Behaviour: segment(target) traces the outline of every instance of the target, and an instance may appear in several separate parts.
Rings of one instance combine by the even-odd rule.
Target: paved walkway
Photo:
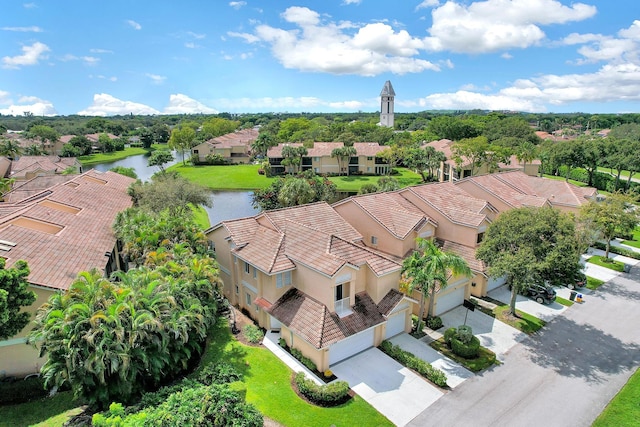
[[[430,347],[426,342],[417,339],[406,333],[402,333],[390,339],[392,343],[413,354],[417,357],[429,363],[434,367],[443,371],[447,377],[447,385],[453,389],[469,378],[473,377],[473,373],[457,363]]]
[[[567,307],[562,305],[557,302],[553,302],[549,304],[541,304],[525,296],[517,295],[516,298],[516,308],[521,311],[532,315],[547,322],[554,318],[567,309]],[[511,296],[511,292],[506,285],[505,285],[489,292],[488,295],[492,298],[507,304],[510,302]]]

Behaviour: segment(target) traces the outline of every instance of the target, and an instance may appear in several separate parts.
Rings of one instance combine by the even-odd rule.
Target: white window
[[[320,160],[319,157],[313,157],[313,160],[314,162],[318,162]]]
[[[281,273],[276,276],[276,287],[278,288],[282,288],[283,286],[287,286],[291,285],[291,271],[286,271],[288,272]]]
[[[257,277],[257,270],[254,266],[253,268],[253,278],[256,279]]]
[[[252,304],[252,298],[251,294],[247,292],[245,296],[246,298],[246,304],[249,308]]]
[[[376,236],[371,236],[371,244],[376,245],[377,245],[378,241]]]
[[[250,266],[246,261],[244,267],[245,273],[249,274],[250,272]]]

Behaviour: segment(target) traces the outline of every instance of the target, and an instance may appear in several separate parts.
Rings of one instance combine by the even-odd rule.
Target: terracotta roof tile
[[[242,146],[249,146],[256,141],[259,135],[258,129],[252,128],[248,129],[244,129],[207,140],[206,143],[214,146],[217,148],[228,148]]]
[[[532,189],[528,187],[528,183],[524,182],[526,189],[521,186],[520,187],[512,185],[510,182],[500,179],[500,174],[492,174],[488,175],[484,175],[469,177],[457,182],[456,185],[461,182],[468,181],[474,184],[485,191],[490,193],[505,203],[513,208],[517,208],[525,206],[537,207],[541,207],[548,204],[546,198],[535,195]]]
[[[388,316],[392,311],[405,296],[404,294],[397,290],[391,289],[383,298],[378,304],[378,308],[380,312],[383,316]]]
[[[440,241],[444,250],[449,251],[464,258],[470,268],[475,272],[481,273],[485,271],[486,267],[483,261],[476,259],[475,253],[477,249],[450,241]]]

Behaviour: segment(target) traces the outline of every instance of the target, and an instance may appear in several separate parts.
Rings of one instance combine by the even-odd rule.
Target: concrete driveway
[[[372,348],[330,367],[334,374],[341,380],[347,381],[354,391],[397,426],[403,426],[427,408],[444,394],[442,391],[400,364],[376,348]]]
[[[516,300],[516,308],[521,311],[532,315],[547,322],[554,318],[566,310],[567,307],[555,302],[548,304],[541,304],[527,297],[521,295],[517,295]],[[508,304],[510,302],[511,292],[506,285],[498,288],[488,293],[490,297]]]
[[[453,389],[469,378],[473,377],[473,373],[457,363],[433,349],[427,343],[417,339],[407,333],[403,333],[391,338],[390,341],[404,350],[410,352],[419,358],[429,363],[434,367],[443,371],[447,377],[447,385]]]
[[[472,327],[473,333],[479,338],[481,345],[489,349],[494,352],[499,360],[503,360],[503,356],[513,347],[525,338],[526,334],[494,318],[477,310],[473,312],[468,312],[466,324]],[[463,324],[467,313],[467,309],[460,306],[446,313],[441,316],[444,324],[444,329],[451,327],[457,327]]]

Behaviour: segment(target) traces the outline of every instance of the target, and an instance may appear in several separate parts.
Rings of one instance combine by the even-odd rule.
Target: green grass
[[[620,272],[624,272],[624,263],[609,258],[606,262],[604,257],[597,255],[589,258],[587,262],[600,266],[616,271]]]
[[[480,372],[495,364],[498,364],[495,353],[488,349],[481,346],[480,348],[478,357],[474,359],[466,359],[455,354],[444,341],[444,336],[439,339],[429,344],[432,348],[441,353],[465,367],[472,372]]]
[[[544,178],[552,179],[553,180],[564,181],[567,179],[563,178],[565,177],[546,174],[543,174]],[[570,179],[569,178],[568,182],[577,186],[582,187],[586,187],[587,185],[588,184]]]
[[[613,175],[614,177],[617,175],[617,171],[609,168],[603,167],[598,167],[597,170],[604,173]],[[620,178],[623,179],[623,178],[628,179],[630,172],[625,170],[624,169],[621,173]],[[637,173],[632,177],[636,178],[638,175]]]
[[[570,307],[575,303],[571,301],[563,298],[561,297],[556,296],[556,300],[555,301],[562,305],[568,307]]]
[[[509,305],[505,305],[496,307],[493,311],[495,318],[527,334],[531,334],[542,328],[546,323],[546,322],[532,315],[516,310],[518,318],[511,315]]]
[[[195,221],[203,230],[207,230],[210,226],[209,216],[207,211],[201,206],[195,207],[191,206],[194,216]]]
[[[129,147],[122,151],[117,151],[109,153],[97,153],[78,157],[78,159],[84,167],[94,165],[100,163],[112,162],[132,156],[149,153],[157,149],[169,149],[165,144],[153,144],[149,150],[139,147]]]
[[[633,231],[632,234],[632,240],[625,240],[621,243],[630,246],[637,247],[635,248],[640,248],[640,227],[636,227]]]
[[[597,419],[593,422],[592,427],[603,427],[614,426],[618,427],[637,426],[640,419],[640,382],[640,369],[634,373],[626,384],[611,401]]]
[[[72,392],[69,391],[65,392],[61,392],[50,398],[44,398],[21,404],[4,406],[0,406],[0,427],[9,426],[15,427],[22,426],[34,426],[47,427],[62,426],[69,418],[78,414],[82,411],[77,402],[73,400]]]
[[[188,179],[215,190],[254,190],[268,187],[275,178],[258,174],[259,165],[206,166],[183,165],[179,163],[170,167],[166,170],[177,172]],[[367,183],[377,183],[381,176],[337,176],[328,178],[336,184],[338,192],[356,192],[360,190],[361,186]],[[401,187],[418,184],[422,181],[420,176],[405,168],[397,168],[398,174],[392,176],[397,179]]]
[[[238,342],[231,336],[227,323],[220,321],[214,328],[211,335],[213,338],[209,343],[202,365],[220,359],[232,364],[244,373],[243,384],[233,384],[240,389],[246,389],[246,400],[255,405],[262,414],[286,426],[352,426],[356,425],[371,426],[392,426],[393,424],[357,395],[344,404],[330,408],[319,407],[308,403],[296,395],[291,386],[292,371],[279,359],[264,347],[248,347]]]
[[[336,184],[338,191],[349,192],[358,192],[363,185],[372,183],[377,184],[381,176],[372,176],[352,175],[350,176],[340,176],[330,177],[329,179]],[[401,187],[405,187],[422,183],[421,176],[405,168],[396,168],[397,174],[391,176],[396,179]]]
[[[587,276],[587,282],[586,287],[591,290],[595,290],[605,283],[604,281],[594,278]]]

